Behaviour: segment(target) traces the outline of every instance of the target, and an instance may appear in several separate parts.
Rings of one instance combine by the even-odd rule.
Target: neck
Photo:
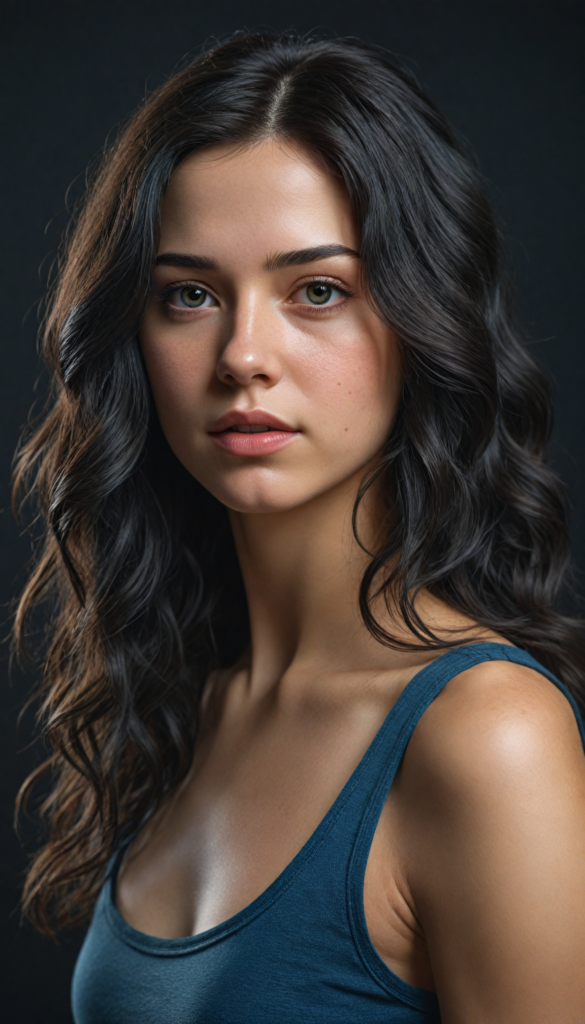
[[[359,586],[369,558],[355,540],[350,520],[361,476],[344,482],[336,488],[294,509],[281,512],[252,514],[231,512],[231,522],[248,600],[252,639],[251,650],[250,685],[260,690],[270,687],[292,668],[352,669],[370,661],[375,647],[382,650],[371,638],[362,621],[358,605]],[[375,545],[378,497],[373,486],[361,504],[358,522],[360,540],[368,547]]]

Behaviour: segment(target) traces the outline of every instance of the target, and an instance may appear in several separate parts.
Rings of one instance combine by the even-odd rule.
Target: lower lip
[[[272,430],[260,432],[249,433],[228,430],[210,434],[213,440],[224,450],[232,454],[240,456],[256,457],[271,454],[280,450],[300,436],[300,431],[286,431]]]

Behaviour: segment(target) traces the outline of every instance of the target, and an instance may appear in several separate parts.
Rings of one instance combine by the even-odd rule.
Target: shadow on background
[[[92,2],[3,0],[0,72],[4,79],[3,184],[6,241],[1,253],[2,331],[0,456],[2,460],[2,508],[8,504],[8,464],[31,405],[38,368],[35,351],[36,304],[66,221],[65,194],[69,185],[72,200],[82,192],[85,166],[101,149],[107,134],[133,110],[144,95],[211,36],[222,36],[242,27],[294,28],[302,32],[322,28],[371,40],[402,56],[472,148],[489,183],[492,199],[506,228],[516,268],[518,311],[538,358],[544,363],[554,384],[557,422],[551,460],[569,485],[574,509],[574,548],[577,565],[585,568],[585,481],[580,477],[585,425],[585,365],[581,295],[583,268],[581,179],[583,155],[581,64],[584,6],[577,0],[367,0],[357,2],[258,0],[212,0],[96,0]],[[17,734],[16,718],[31,681],[17,674],[11,686],[4,680],[1,691],[0,750],[2,757],[0,877],[3,938],[1,1016],[6,1024],[65,1024],[70,1021],[69,990],[71,972],[82,935],[65,936],[57,946],[18,924],[17,904],[26,858],[10,824],[17,785],[41,756],[30,747],[32,716],[27,714]],[[21,585],[29,549],[6,510],[0,517],[3,556],[0,599],[4,607]],[[25,849],[34,848],[34,830],[25,826]]]

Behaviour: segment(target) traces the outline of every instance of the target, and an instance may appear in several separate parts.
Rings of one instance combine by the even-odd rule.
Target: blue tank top
[[[558,686],[573,706],[585,746],[585,733],[575,702],[561,683],[526,652],[511,646],[483,642],[447,652],[419,672],[404,689],[353,774],[314,833],[278,878],[251,904],[221,924],[193,937],[162,939],[143,934],[126,923],[115,906],[116,874],[125,848],[113,858],[75,969],[71,994],[75,1024],[314,1024],[430,1024],[441,1021],[437,996],[403,981],[384,964],[368,936],[363,905],[363,886],[368,855],[380,814],[409,740],[421,715],[451,678],[479,662],[506,660],[536,669]]]

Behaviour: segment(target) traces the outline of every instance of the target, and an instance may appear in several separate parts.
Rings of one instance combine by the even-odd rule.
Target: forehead
[[[357,249],[357,239],[348,196],[341,181],[331,174],[310,154],[298,146],[278,139],[272,139],[237,149],[232,146],[210,147],[185,159],[173,176],[162,204],[160,250],[194,251],[192,246],[216,253],[227,245],[240,246],[242,250],[291,249],[338,242]]]

